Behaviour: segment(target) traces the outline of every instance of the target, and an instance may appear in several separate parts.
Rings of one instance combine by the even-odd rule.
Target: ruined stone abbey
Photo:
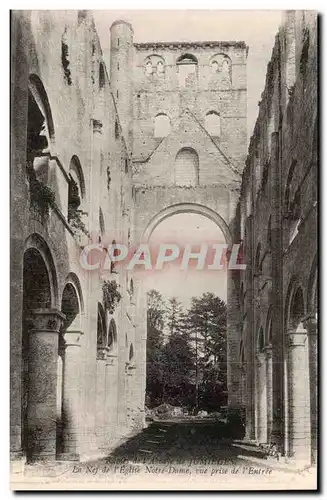
[[[132,25],[119,19],[110,26],[110,66],[107,70],[91,13],[86,11],[16,11],[12,13],[11,66],[11,451],[12,461],[82,460],[108,452],[122,439],[145,427],[146,327],[146,297],[140,279],[123,266],[111,266],[107,274],[84,269],[79,258],[84,247],[91,243],[105,247],[115,241],[131,248],[148,241],[153,231],[164,219],[179,213],[196,213],[208,217],[220,227],[227,244],[243,244],[246,271],[228,271],[228,399],[230,411],[245,411],[246,439],[275,444],[282,453],[308,463],[315,462],[317,414],[317,236],[317,22],[315,12],[287,12],[276,38],[255,125],[249,148],[247,142],[247,44],[241,41],[134,43]]]

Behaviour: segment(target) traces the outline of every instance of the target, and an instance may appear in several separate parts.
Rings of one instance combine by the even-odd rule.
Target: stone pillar
[[[266,386],[267,408],[267,442],[270,443],[271,441],[272,430],[273,416],[273,387],[272,382],[273,384],[272,355],[272,347],[270,344],[265,347],[266,365]]]
[[[284,321],[283,288],[283,229],[282,198],[283,194],[282,171],[282,149],[281,132],[276,132],[271,134],[271,170],[272,180],[270,184],[271,208],[271,255],[272,259],[271,264],[272,292],[271,296],[272,314],[272,360],[273,368],[272,372],[273,380],[273,417],[272,440],[282,454],[285,450],[285,425],[286,419],[284,376],[284,365],[286,356],[284,342],[285,342]]]
[[[241,375],[238,362],[239,354],[240,323],[239,312],[239,297],[238,293],[239,271],[228,270],[227,287],[227,378],[228,400],[228,405],[229,409],[236,409],[240,410],[241,402]]]
[[[257,440],[261,443],[267,443],[267,411],[266,380],[266,373],[265,354],[266,353],[262,352],[257,355],[257,386],[256,390],[257,394]]]
[[[125,366],[126,378],[126,389],[127,395],[126,393],[127,404],[126,408],[127,412],[127,424],[129,429],[135,427],[135,420],[136,406],[138,402],[137,399],[137,395],[135,392],[136,367],[136,365],[134,362],[127,362]]]
[[[317,458],[317,321],[316,316],[312,314],[304,318],[302,322],[307,331],[308,341],[308,350],[309,372],[310,400],[310,412],[311,434],[311,460],[315,465]]]
[[[101,121],[94,119],[92,121],[93,134],[92,151],[92,168],[90,200],[90,211],[88,219],[89,221],[89,230],[92,236],[99,228],[99,197],[101,193],[102,186],[100,180],[101,159],[102,143],[103,140],[102,135],[102,128],[103,126]]]
[[[136,321],[135,332],[136,358],[135,385],[134,383],[137,398],[136,407],[135,424],[137,428],[143,428],[145,425],[145,402],[146,380],[146,343],[147,339],[146,324],[146,296],[140,281],[135,279],[135,281],[137,288],[137,301],[136,306],[134,309],[134,316]]]
[[[63,314],[55,309],[37,309],[30,312],[28,320],[29,330],[29,355],[28,364],[29,380],[27,414],[28,448],[27,459],[33,461],[56,460],[56,454],[57,386],[57,371],[58,349],[59,332],[65,318]]]
[[[245,363],[242,363],[241,366],[241,378],[242,400],[242,407],[246,408],[247,404],[246,384],[246,367]]]
[[[106,436],[105,436],[107,444],[110,445],[112,439],[116,432],[117,426],[117,416],[118,394],[118,364],[117,355],[109,353],[107,357],[105,369],[105,416]]]
[[[65,331],[64,337],[63,356],[63,381],[62,404],[62,453],[57,458],[64,460],[79,460],[78,445],[80,405],[80,353],[80,340],[83,333],[79,330],[73,331]]]
[[[97,351],[97,368],[96,391],[96,432],[99,446],[105,446],[106,420],[106,413],[105,415],[106,407],[106,386],[105,382],[106,372],[106,368],[108,349],[107,347],[98,346]]]
[[[289,422],[288,434],[289,440],[289,453],[299,464],[304,465],[310,464],[311,458],[310,418],[309,399],[309,384],[307,352],[306,340],[307,334],[306,330],[297,328],[297,330],[288,330],[288,400]]]

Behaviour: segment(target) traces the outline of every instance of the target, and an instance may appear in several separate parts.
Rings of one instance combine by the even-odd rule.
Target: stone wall
[[[181,116],[186,108],[191,111],[199,122],[201,126],[205,127],[205,115],[212,110],[220,115],[221,125],[221,133],[219,138],[213,139],[227,156],[231,158],[235,165],[240,167],[243,165],[246,142],[246,64],[247,49],[244,42],[209,42],[196,44],[179,43],[151,44],[135,44],[135,67],[133,83],[133,113],[134,117],[133,134],[133,155],[136,160],[146,159],[158,145],[159,139],[154,137],[154,121],[157,114],[164,113],[169,117],[173,130],[177,128]],[[190,55],[197,60],[195,81],[191,85],[183,87],[179,82],[179,69],[183,66],[178,64],[178,60],[184,55]],[[154,73],[147,75],[146,70],[146,62],[150,56],[159,58],[163,63],[162,73],[158,74]],[[212,61],[225,56],[228,60],[230,65],[228,77],[221,71],[214,72],[212,68]]]
[[[223,42],[179,43],[134,44],[133,101],[133,178],[135,197],[135,230],[138,238],[147,241],[156,225],[162,220],[177,213],[197,213],[208,217],[220,227],[228,244],[239,242],[239,232],[235,219],[240,189],[241,174],[246,154],[246,68],[247,48],[244,42]],[[240,391],[237,365],[232,362],[236,355],[239,342],[239,313],[236,308],[238,301],[238,287],[230,280],[228,287],[228,383],[229,403],[230,407],[240,407]],[[165,117],[166,128],[163,138],[155,131],[157,115]],[[215,129],[211,129],[206,115],[210,112],[218,124]],[[183,82],[181,77],[187,71],[191,72]]]
[[[247,437],[278,444],[282,453],[309,462],[314,459],[316,447],[313,427],[316,423],[316,402],[310,398],[304,379],[311,380],[311,391],[314,386],[313,375],[316,369],[316,354],[312,348],[312,325],[305,320],[309,316],[315,322],[317,307],[313,299],[316,275],[317,230],[316,226],[317,194],[317,21],[315,12],[287,12],[283,23],[277,35],[271,59],[267,69],[266,85],[261,98],[258,117],[250,144],[243,177],[240,204],[240,229],[244,243],[247,268],[242,278],[240,298],[243,315],[243,331],[240,340],[240,353],[244,349],[244,369],[247,382],[243,399],[247,412]],[[262,362],[266,365],[265,398],[261,398],[257,378],[259,366]],[[294,342],[294,331],[299,341],[302,329],[305,333],[303,343]],[[294,373],[293,356],[298,356],[299,363]],[[260,346],[260,331],[264,332],[264,344]],[[272,355],[272,374],[269,366]]]
[[[68,341],[67,331],[60,330],[59,339],[65,336],[66,371],[72,366],[76,367],[76,378],[66,378],[66,402],[72,415],[69,422],[77,456],[88,456],[117,439],[118,433],[127,433],[134,425],[126,421],[119,428],[118,412],[127,413],[126,398],[120,392],[126,378],[126,356],[131,343],[136,343],[133,325],[126,319],[130,301],[130,278],[122,268],[118,274],[92,272],[83,270],[80,263],[81,250],[89,242],[111,243],[113,239],[131,244],[132,196],[130,161],[92,17],[85,11],[19,11],[12,14],[12,137],[11,183],[12,188],[11,233],[11,450],[14,457],[27,451],[22,449],[22,437],[33,426],[32,417],[22,426],[22,397],[24,390],[21,371],[22,359],[22,339],[24,335],[23,302],[23,279],[24,255],[31,248],[41,255],[50,274],[51,307],[61,312],[63,293],[68,283],[72,283],[78,297],[80,322],[78,340]],[[54,194],[55,199],[48,207],[46,217],[36,205],[31,205],[31,186],[27,173],[28,128],[31,124],[29,113],[29,95],[39,113],[44,117],[48,147],[41,158],[34,161],[34,172],[43,161],[44,166],[36,172],[40,179]],[[97,346],[98,304],[103,302],[102,285],[104,279],[119,280],[122,298],[115,312],[117,335],[112,346]],[[77,180],[79,187],[81,218],[85,232],[77,228],[68,217],[68,206],[70,175]],[[56,444],[49,439],[49,459],[56,453]],[[39,459],[42,453],[36,449],[30,449],[30,459]],[[105,330],[109,325],[109,315],[105,321]],[[76,345],[76,349],[69,351],[69,345]],[[106,347],[100,356],[99,347]],[[120,399],[124,406],[118,409]],[[58,334],[53,341],[58,344]]]

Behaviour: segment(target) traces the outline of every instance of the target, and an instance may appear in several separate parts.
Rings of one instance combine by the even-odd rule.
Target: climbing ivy
[[[111,281],[108,280],[103,283],[102,287],[103,293],[103,304],[106,310],[108,310],[110,314],[114,314],[113,313],[116,307],[122,298],[122,296],[118,289],[119,285],[114,281],[115,280]]]
[[[86,215],[87,215],[87,213],[81,210],[76,209],[72,207],[68,207],[68,221],[72,229],[78,231],[76,232],[81,232],[88,236],[89,236],[89,233],[84,223],[81,218],[81,216]]]
[[[67,38],[67,28],[65,28],[65,31],[62,38],[61,51],[61,60],[65,78],[68,84],[68,85],[72,85],[71,72],[69,68],[70,62],[68,58],[69,54],[68,46],[66,38]]]
[[[30,198],[31,204],[40,208],[44,215],[48,214],[49,208],[55,206],[55,194],[51,188],[43,183],[37,179],[36,173],[31,162],[27,162],[27,166],[26,167],[29,184]]]

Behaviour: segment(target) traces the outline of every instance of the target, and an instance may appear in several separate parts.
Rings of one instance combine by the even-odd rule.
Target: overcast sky
[[[220,244],[225,243],[224,237],[221,231],[215,223],[203,216],[195,214],[179,214],[165,220],[153,231],[150,241],[151,249],[155,250],[153,255],[157,255],[157,248],[160,243],[172,243],[177,244],[180,249],[180,258],[173,262],[165,264],[164,270],[145,271],[144,275],[145,279],[144,283],[147,289],[155,288],[166,296],[175,296],[182,302],[184,306],[188,307],[192,296],[197,296],[201,295],[205,292],[210,292],[214,293],[226,301],[227,287],[226,289],[227,279],[226,270],[208,270],[208,265],[213,263],[212,243]],[[190,263],[186,271],[181,268],[181,261],[186,244],[192,245],[192,251],[196,252],[200,251],[200,245],[204,242],[208,244],[208,249],[206,262],[203,270],[195,270],[197,260],[191,258]]]
[[[245,41],[249,48],[247,70],[248,68],[248,141],[253,130],[258,111],[258,103],[264,88],[267,65],[270,59],[277,31],[281,21],[281,11],[228,11],[210,10],[168,11],[156,10],[116,11],[95,11],[94,16],[106,64],[109,70],[110,26],[116,19],[125,19],[134,26],[134,42],[169,41],[203,41],[207,40],[228,41]],[[213,292],[225,300],[227,295],[226,284],[226,271],[197,271],[192,269],[180,271],[180,262],[166,266],[165,271],[145,271],[145,284],[148,289],[155,288],[166,296],[176,296],[187,307],[191,297],[200,295],[205,292]],[[182,248],[184,243],[199,244],[203,242],[224,242],[221,231],[212,221],[195,214],[180,214],[167,219],[158,226],[151,237],[151,242],[154,246],[158,242],[180,243]]]

